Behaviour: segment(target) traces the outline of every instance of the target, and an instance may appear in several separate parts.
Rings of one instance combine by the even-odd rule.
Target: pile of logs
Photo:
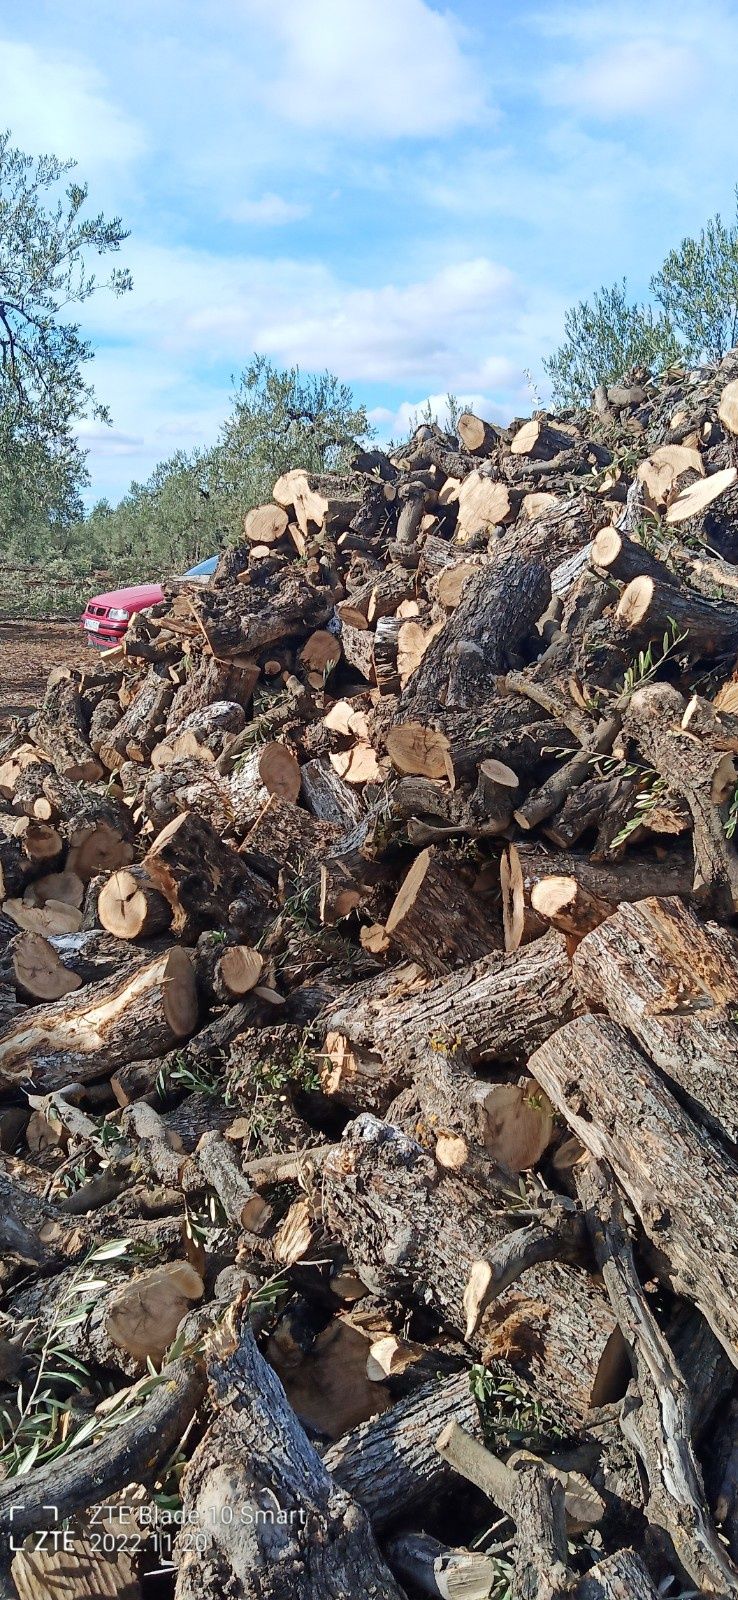
[[[424,425],[400,452],[360,451],[343,479],[287,472],[205,586],[178,584],[88,671],[54,670],[38,712],[0,734],[0,1501],[2,1594],[308,1600],[359,1595],[601,1600],[738,1592],[738,765],[738,351],[718,365],[597,390],[591,412],[521,418],[502,430],[466,412],[454,437]]]

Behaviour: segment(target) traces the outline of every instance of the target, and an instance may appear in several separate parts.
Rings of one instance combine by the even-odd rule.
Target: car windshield
[[[211,576],[215,571],[217,566],[218,558],[217,554],[205,559],[191,568],[185,573],[185,577],[190,577]]]

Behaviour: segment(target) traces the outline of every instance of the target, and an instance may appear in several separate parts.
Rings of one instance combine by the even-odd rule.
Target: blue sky
[[[557,344],[567,304],[624,274],[639,295],[668,247],[718,209],[731,214],[737,171],[738,4],[713,4],[701,15],[693,2],[517,5],[461,0],[446,8],[414,0],[36,0],[24,7],[0,0],[0,119],[25,149],[75,156],[95,207],[122,214],[132,233],[120,262],[131,266],[135,292],[119,301],[101,294],[87,309],[84,327],[97,346],[94,381],[113,414],[113,429],[83,423],[94,493],[116,498],[173,450],[212,443],[229,405],[231,382],[255,349],[307,369],[329,368],[351,383],[383,434],[398,433],[425,398],[453,391],[493,419],[530,411],[533,400],[525,368],[545,394],[541,358]]]

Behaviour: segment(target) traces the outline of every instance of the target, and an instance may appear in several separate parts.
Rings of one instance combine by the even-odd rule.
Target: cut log
[[[149,1360],[161,1363],[176,1335],[179,1324],[190,1309],[192,1302],[200,1299],[204,1291],[203,1278],[188,1261],[176,1261],[141,1272],[109,1299],[106,1311],[106,1332],[113,1344],[142,1364]]]
[[[480,1552],[449,1547],[427,1534],[403,1533],[392,1537],[387,1547],[387,1558],[392,1569],[400,1579],[410,1584],[412,1590],[444,1600],[488,1600],[498,1569],[493,1558]]]
[[[83,924],[83,915],[80,910],[63,902],[57,902],[51,899],[42,907],[32,907],[17,899],[6,899],[2,905],[2,910],[5,915],[11,918],[17,927],[26,931],[40,934],[48,937],[76,932],[80,930]]]
[[[444,734],[417,721],[400,722],[388,732],[386,743],[387,752],[396,771],[404,775],[415,775],[433,780],[446,779],[453,784],[453,769],[450,758],[450,743]]]
[[[518,777],[511,768],[499,760],[489,758],[479,764],[477,787],[473,802],[474,810],[484,821],[485,832],[504,832],[510,824],[519,788]]]
[[[738,434],[738,380],[732,380],[723,389],[718,406],[717,414],[720,421],[732,436]]]
[[[738,1265],[734,1245],[738,1220],[738,1166],[677,1103],[654,1068],[631,1045],[625,1031],[608,1020],[586,1015],[564,1026],[532,1055],[528,1066],[583,1144],[596,1158],[609,1161],[655,1249],[657,1270],[674,1289],[695,1303],[734,1362],[738,1366]]]
[[[454,871],[432,849],[426,849],[417,856],[405,878],[386,919],[385,932],[407,956],[416,961],[429,973],[440,974],[455,966],[471,962],[488,953],[498,942],[496,932],[484,908],[464,886]]]
[[[340,660],[342,652],[340,639],[325,629],[319,629],[312,634],[300,651],[300,660],[309,672],[317,674],[321,682]]]
[[[597,1563],[580,1582],[575,1592],[576,1600],[658,1600],[658,1591],[637,1553],[632,1550],[621,1550]]]
[[[545,923],[550,923],[564,932],[579,939],[601,924],[612,913],[612,906],[606,901],[597,898],[582,887],[575,878],[564,875],[553,875],[542,879],[531,888],[531,909]]]
[[[514,435],[510,447],[513,456],[528,457],[532,460],[550,460],[561,451],[571,449],[573,441],[571,434],[559,429],[544,417],[538,417],[526,422]]]
[[[298,762],[288,747],[277,741],[257,746],[248,756],[240,760],[230,779],[231,803],[238,830],[245,833],[272,795],[291,802],[296,801],[300,788],[300,771]]]
[[[225,927],[228,907],[249,884],[249,870],[242,858],[220,839],[204,819],[185,813],[176,818],[161,831],[143,859],[142,867],[151,882],[172,908],[172,933],[191,940],[207,926]]]
[[[105,737],[99,748],[100,759],[109,770],[118,770],[128,758],[140,763],[146,762],[164,730],[167,716],[174,694],[174,685],[159,667],[152,667],[117,724]]]
[[[487,537],[496,527],[513,521],[521,498],[504,483],[482,475],[475,470],[464,479],[459,490],[458,503],[457,539],[463,544],[479,532]]]
[[[463,1043],[473,1063],[497,1059],[506,1062],[520,1060],[573,1012],[573,987],[564,938],[552,930],[542,939],[507,957],[495,952],[472,965],[417,989],[417,968],[414,977],[416,992],[403,993],[401,983],[390,973],[350,991],[329,1007],[325,1018],[326,1030],[340,1033],[356,1047],[374,1054],[370,1079],[375,1098],[384,1091],[385,1108],[412,1070],[442,1050],[457,1049]]]
[[[172,906],[154,886],[143,866],[132,866],[112,874],[100,891],[97,903],[97,913],[102,927],[118,938],[126,940],[149,937],[166,930],[172,919]]]
[[[252,990],[261,980],[264,968],[264,960],[258,950],[243,944],[225,944],[221,933],[206,932],[200,936],[196,947],[195,960],[198,983],[210,1002],[230,1003],[241,998]]]
[[[48,1005],[35,1007],[0,1033],[0,1079],[10,1085],[35,1072],[35,1062],[41,1062],[40,1074],[44,1075],[43,1059],[66,1053],[73,1057],[75,1074],[83,1080],[98,1077],[124,1063],[144,1059],[173,1047],[194,1032],[198,1017],[194,969],[185,951],[174,948],[153,960],[93,986],[86,986]]]
[[[590,554],[591,565],[628,584],[634,579],[645,575],[658,582],[673,586],[675,581],[675,573],[667,564],[615,526],[608,526],[599,531],[592,542]]]
[[[738,649],[738,606],[708,601],[688,589],[659,583],[651,575],[633,578],[622,594],[616,612],[617,621],[631,633],[648,640],[660,640],[664,634],[670,639],[673,628],[686,636],[682,642],[684,651],[694,657],[715,655],[727,651],[735,654]]]
[[[500,440],[500,430],[470,411],[465,411],[457,418],[456,429],[463,448],[473,455],[486,456],[492,453]]]
[[[682,491],[668,508],[666,515],[667,524],[674,525],[700,515],[718,498],[734,485],[738,477],[738,469],[732,466],[697,481]]]
[[[259,506],[249,511],[244,518],[244,532],[247,539],[253,544],[262,544],[271,545],[279,541],[286,533],[289,520],[286,509],[273,503]]]
[[[21,932],[11,943],[9,948],[12,964],[12,974],[18,994],[24,998],[32,1000],[55,1000],[80,987],[83,980],[65,966],[53,945],[39,933]]]
[[[738,1144],[738,1029],[733,1012],[738,987],[738,939],[726,929],[700,923],[689,908],[676,898],[652,898],[622,906],[609,920],[583,940],[574,958],[574,979],[586,1005],[608,1011],[615,1022],[621,1023],[681,1094],[688,1096],[693,1113]]]
[[[609,865],[592,861],[584,855],[549,851],[541,846],[521,842],[507,847],[501,863],[501,879],[505,948],[511,951],[539,936],[545,929],[545,920],[533,907],[534,888],[553,876],[575,882],[586,904],[588,898],[613,910],[618,904],[640,900],[650,894],[675,894],[688,896],[691,892],[694,868],[691,855],[674,849],[666,859],[660,860],[633,852],[617,864]],[[553,866],[560,868],[557,874],[552,873]]]

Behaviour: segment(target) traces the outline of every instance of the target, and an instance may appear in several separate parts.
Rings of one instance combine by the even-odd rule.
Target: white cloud
[[[434,393],[415,401],[403,401],[394,412],[386,411],[381,419],[377,417],[376,426],[381,427],[386,437],[403,438],[414,428],[428,411],[442,428],[448,428],[450,424],[448,394]],[[488,421],[505,423],[510,419],[511,410],[509,405],[502,405],[481,393],[454,394],[459,409],[472,411]],[[517,377],[521,380],[522,374],[518,373]]]
[[[84,163],[83,177],[104,167],[124,165],[142,154],[146,143],[139,125],[108,98],[103,77],[85,60],[58,53],[44,53],[29,44],[5,39],[0,42],[0,101],[2,125],[11,126],[13,141],[32,153],[51,153],[63,158],[72,157]]]
[[[344,282],[326,264],[283,257],[221,258],[202,252],[133,245],[127,253],[136,286],[133,296],[92,302],[89,311],[91,331],[119,340],[140,341],[171,358],[230,363],[235,370],[255,349],[315,371],[327,367],[352,382],[443,383],[458,389],[480,389],[514,381],[516,372],[500,348],[523,309],[523,294],[512,272],[483,256],[459,261],[411,283],[355,287]]]
[[[282,226],[307,216],[310,209],[307,205],[288,201],[278,194],[266,193],[257,199],[245,199],[236,201],[228,208],[227,215],[232,221],[266,227]]]
[[[264,88],[265,101],[284,118],[308,128],[327,128],[339,139],[358,134],[395,138],[433,136],[479,119],[485,107],[481,77],[472,56],[463,54],[461,25],[447,12],[440,13],[422,0],[350,0],[282,0],[276,7],[271,0],[248,0],[250,11],[274,32],[282,59]]]
[[[689,47],[660,38],[640,37],[618,43],[573,65],[562,66],[554,71],[548,83],[548,96],[554,101],[595,117],[612,118],[624,115],[657,116],[669,107],[678,108],[688,94],[694,92],[701,74],[701,65]]]

